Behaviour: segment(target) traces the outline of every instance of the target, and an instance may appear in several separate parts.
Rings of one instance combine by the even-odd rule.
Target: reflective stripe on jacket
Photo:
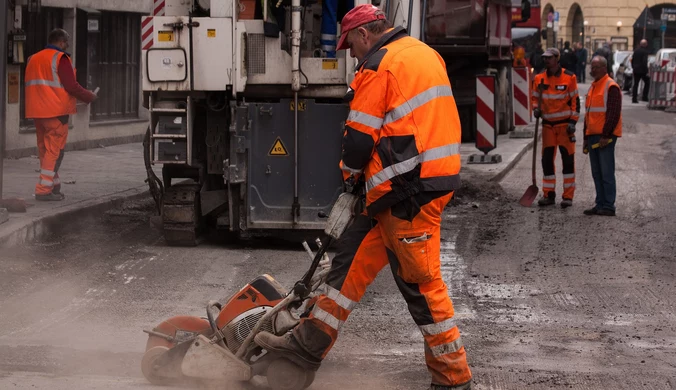
[[[425,191],[453,191],[459,187],[461,127],[456,105],[444,62],[437,52],[418,40],[408,36],[403,28],[398,27],[386,33],[357,66],[357,72],[348,94],[350,109],[343,141],[343,152],[341,164],[345,176],[364,173],[367,192],[367,209],[370,215],[374,215],[401,201]]]
[[[585,105],[585,119],[586,135],[596,135],[603,134],[603,130],[606,120],[608,93],[610,87],[620,88],[618,84],[606,74],[604,77],[597,81],[593,82],[587,94]],[[620,137],[622,136],[622,116],[620,112],[620,118],[613,131],[613,135]]]
[[[544,125],[553,125],[573,123],[577,123],[580,111],[579,96],[575,74],[571,71],[559,68],[559,71],[552,75],[548,75],[546,70],[538,74],[534,77],[532,91],[532,103],[533,107],[538,107],[538,98],[542,92],[542,105],[541,109],[543,122]],[[540,93],[538,86],[542,80],[544,80],[545,89]]]
[[[25,78],[25,92],[26,118],[52,118],[76,113],[76,98],[68,93],[64,88],[58,75],[58,67],[61,59],[66,53],[51,48],[47,48],[31,56],[26,67]]]

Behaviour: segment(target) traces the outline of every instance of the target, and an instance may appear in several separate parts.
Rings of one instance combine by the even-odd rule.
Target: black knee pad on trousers
[[[574,165],[574,154],[569,154],[567,150],[564,146],[560,146],[559,148],[562,157],[563,171],[564,174],[570,174],[575,172]]]
[[[555,173],[554,166],[554,161],[555,147],[547,147],[543,149],[542,161],[543,173],[545,175],[552,175]]]
[[[58,172],[58,171],[63,160],[64,156],[65,153],[63,149],[61,149],[60,152],[59,156],[55,164],[54,172]]]

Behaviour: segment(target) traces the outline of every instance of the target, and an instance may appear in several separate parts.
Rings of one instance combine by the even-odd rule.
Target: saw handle
[[[315,256],[309,269],[306,273],[301,280],[297,281],[294,286],[293,290],[296,295],[302,299],[306,298],[310,293],[312,288],[311,281],[322,258],[327,249],[332,243],[334,239],[329,235],[322,243],[318,251]]]

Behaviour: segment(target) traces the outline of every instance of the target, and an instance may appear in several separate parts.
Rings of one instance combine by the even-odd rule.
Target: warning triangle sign
[[[288,154],[286,147],[285,147],[280,138],[278,136],[269,152],[269,155],[274,156],[287,156]]]

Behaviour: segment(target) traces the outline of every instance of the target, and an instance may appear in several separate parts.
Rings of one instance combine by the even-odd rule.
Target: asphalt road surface
[[[498,184],[469,179],[445,213],[442,247],[442,267],[478,389],[676,389],[676,223],[676,115],[646,110],[642,105],[624,105],[625,136],[617,143],[618,217],[591,217],[582,215],[582,210],[593,205],[594,192],[588,160],[581,152],[577,154],[577,190],[573,208],[524,209],[517,202],[530,183],[530,157],[525,158]],[[147,337],[142,331],[175,314],[203,315],[207,300],[224,299],[259,274],[268,273],[290,288],[310,263],[300,244],[255,240],[233,245],[211,240],[196,248],[167,248],[158,232],[147,222],[153,208],[146,200],[86,221],[65,221],[60,232],[40,242],[0,252],[0,389],[150,389],[139,368]],[[422,338],[386,269],[379,275],[343,329],[341,336],[317,375],[312,389],[425,389],[429,383],[422,352]],[[260,387],[226,385],[227,389]]]

